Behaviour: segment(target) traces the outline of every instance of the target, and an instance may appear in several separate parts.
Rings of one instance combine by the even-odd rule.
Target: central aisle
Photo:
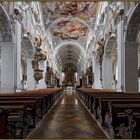
[[[95,139],[102,138],[107,138],[97,124],[85,109],[78,99],[77,101],[77,99],[75,93],[71,93],[65,92],[64,96],[62,98],[49,113],[49,114],[44,117],[44,118],[39,124],[36,129],[35,129],[29,134],[28,138],[32,139],[33,138],[43,139],[50,138],[97,138]]]

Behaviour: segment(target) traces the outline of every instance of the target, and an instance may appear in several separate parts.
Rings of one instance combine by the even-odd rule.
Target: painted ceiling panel
[[[42,2],[43,11],[45,24],[47,28],[50,24],[50,23],[58,19],[63,17],[68,18],[66,17],[70,16],[74,18],[76,17],[80,19],[85,20],[89,18],[95,14],[95,9],[96,9],[94,5],[94,2]]]
[[[59,22],[58,22],[55,27],[52,27],[52,31],[53,35],[58,37],[62,39],[62,40],[67,39],[73,39],[77,40],[78,38],[82,36],[86,36],[88,32],[88,28],[84,25],[81,23],[77,21],[63,20]]]

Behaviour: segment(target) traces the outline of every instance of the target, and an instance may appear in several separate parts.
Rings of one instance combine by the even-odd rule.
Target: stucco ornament
[[[40,38],[35,37],[35,43],[34,41],[35,45],[35,50],[34,59],[32,61],[32,66],[34,70],[34,78],[36,81],[37,82],[42,79],[43,79],[43,71],[44,70],[40,69],[40,62],[47,60],[46,59],[46,54],[44,53],[43,52],[41,47],[42,43],[42,39]]]

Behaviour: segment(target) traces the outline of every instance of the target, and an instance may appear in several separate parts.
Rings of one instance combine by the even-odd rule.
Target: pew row
[[[37,124],[42,118],[51,108],[57,101],[62,95],[62,89],[39,89],[41,90],[23,91],[25,92],[9,93],[11,94],[6,93],[0,94],[0,107],[1,109],[5,109],[9,112],[8,113],[6,121],[6,125],[7,123],[5,138],[25,138],[30,131],[34,128],[35,128]]]
[[[84,89],[77,89],[77,95],[81,100],[90,112],[94,117],[100,124],[101,127],[109,134],[111,138],[140,138],[139,134],[140,130],[139,126],[140,124],[140,94],[138,93],[126,93],[108,90]]]

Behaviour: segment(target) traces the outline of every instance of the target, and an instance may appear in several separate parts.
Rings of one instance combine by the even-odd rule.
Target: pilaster
[[[32,67],[33,53],[32,51],[28,51],[27,64],[27,88],[28,90],[32,90],[36,88],[35,85],[36,87],[35,83],[36,84],[35,80],[33,76],[34,75],[34,71]]]
[[[11,42],[2,42],[0,43],[1,51],[1,87],[0,92],[5,93],[9,93],[14,92],[16,88],[15,75],[15,70],[14,55],[15,55],[14,52],[15,44]]]
[[[15,28],[16,30],[15,29],[16,39],[16,49],[15,47],[16,54],[15,55],[16,59],[15,57],[16,65],[16,72],[17,78],[16,76],[17,81],[16,79],[17,84],[16,82],[17,86],[17,90],[16,88],[17,91],[22,89],[22,85],[21,82],[22,78],[21,65],[21,24],[16,20]]]
[[[138,64],[137,49],[138,43],[134,42],[125,42],[125,56],[124,60],[125,58],[124,65],[125,66],[124,71],[125,74],[124,77],[125,75],[124,80],[124,90],[127,92],[138,92]]]

